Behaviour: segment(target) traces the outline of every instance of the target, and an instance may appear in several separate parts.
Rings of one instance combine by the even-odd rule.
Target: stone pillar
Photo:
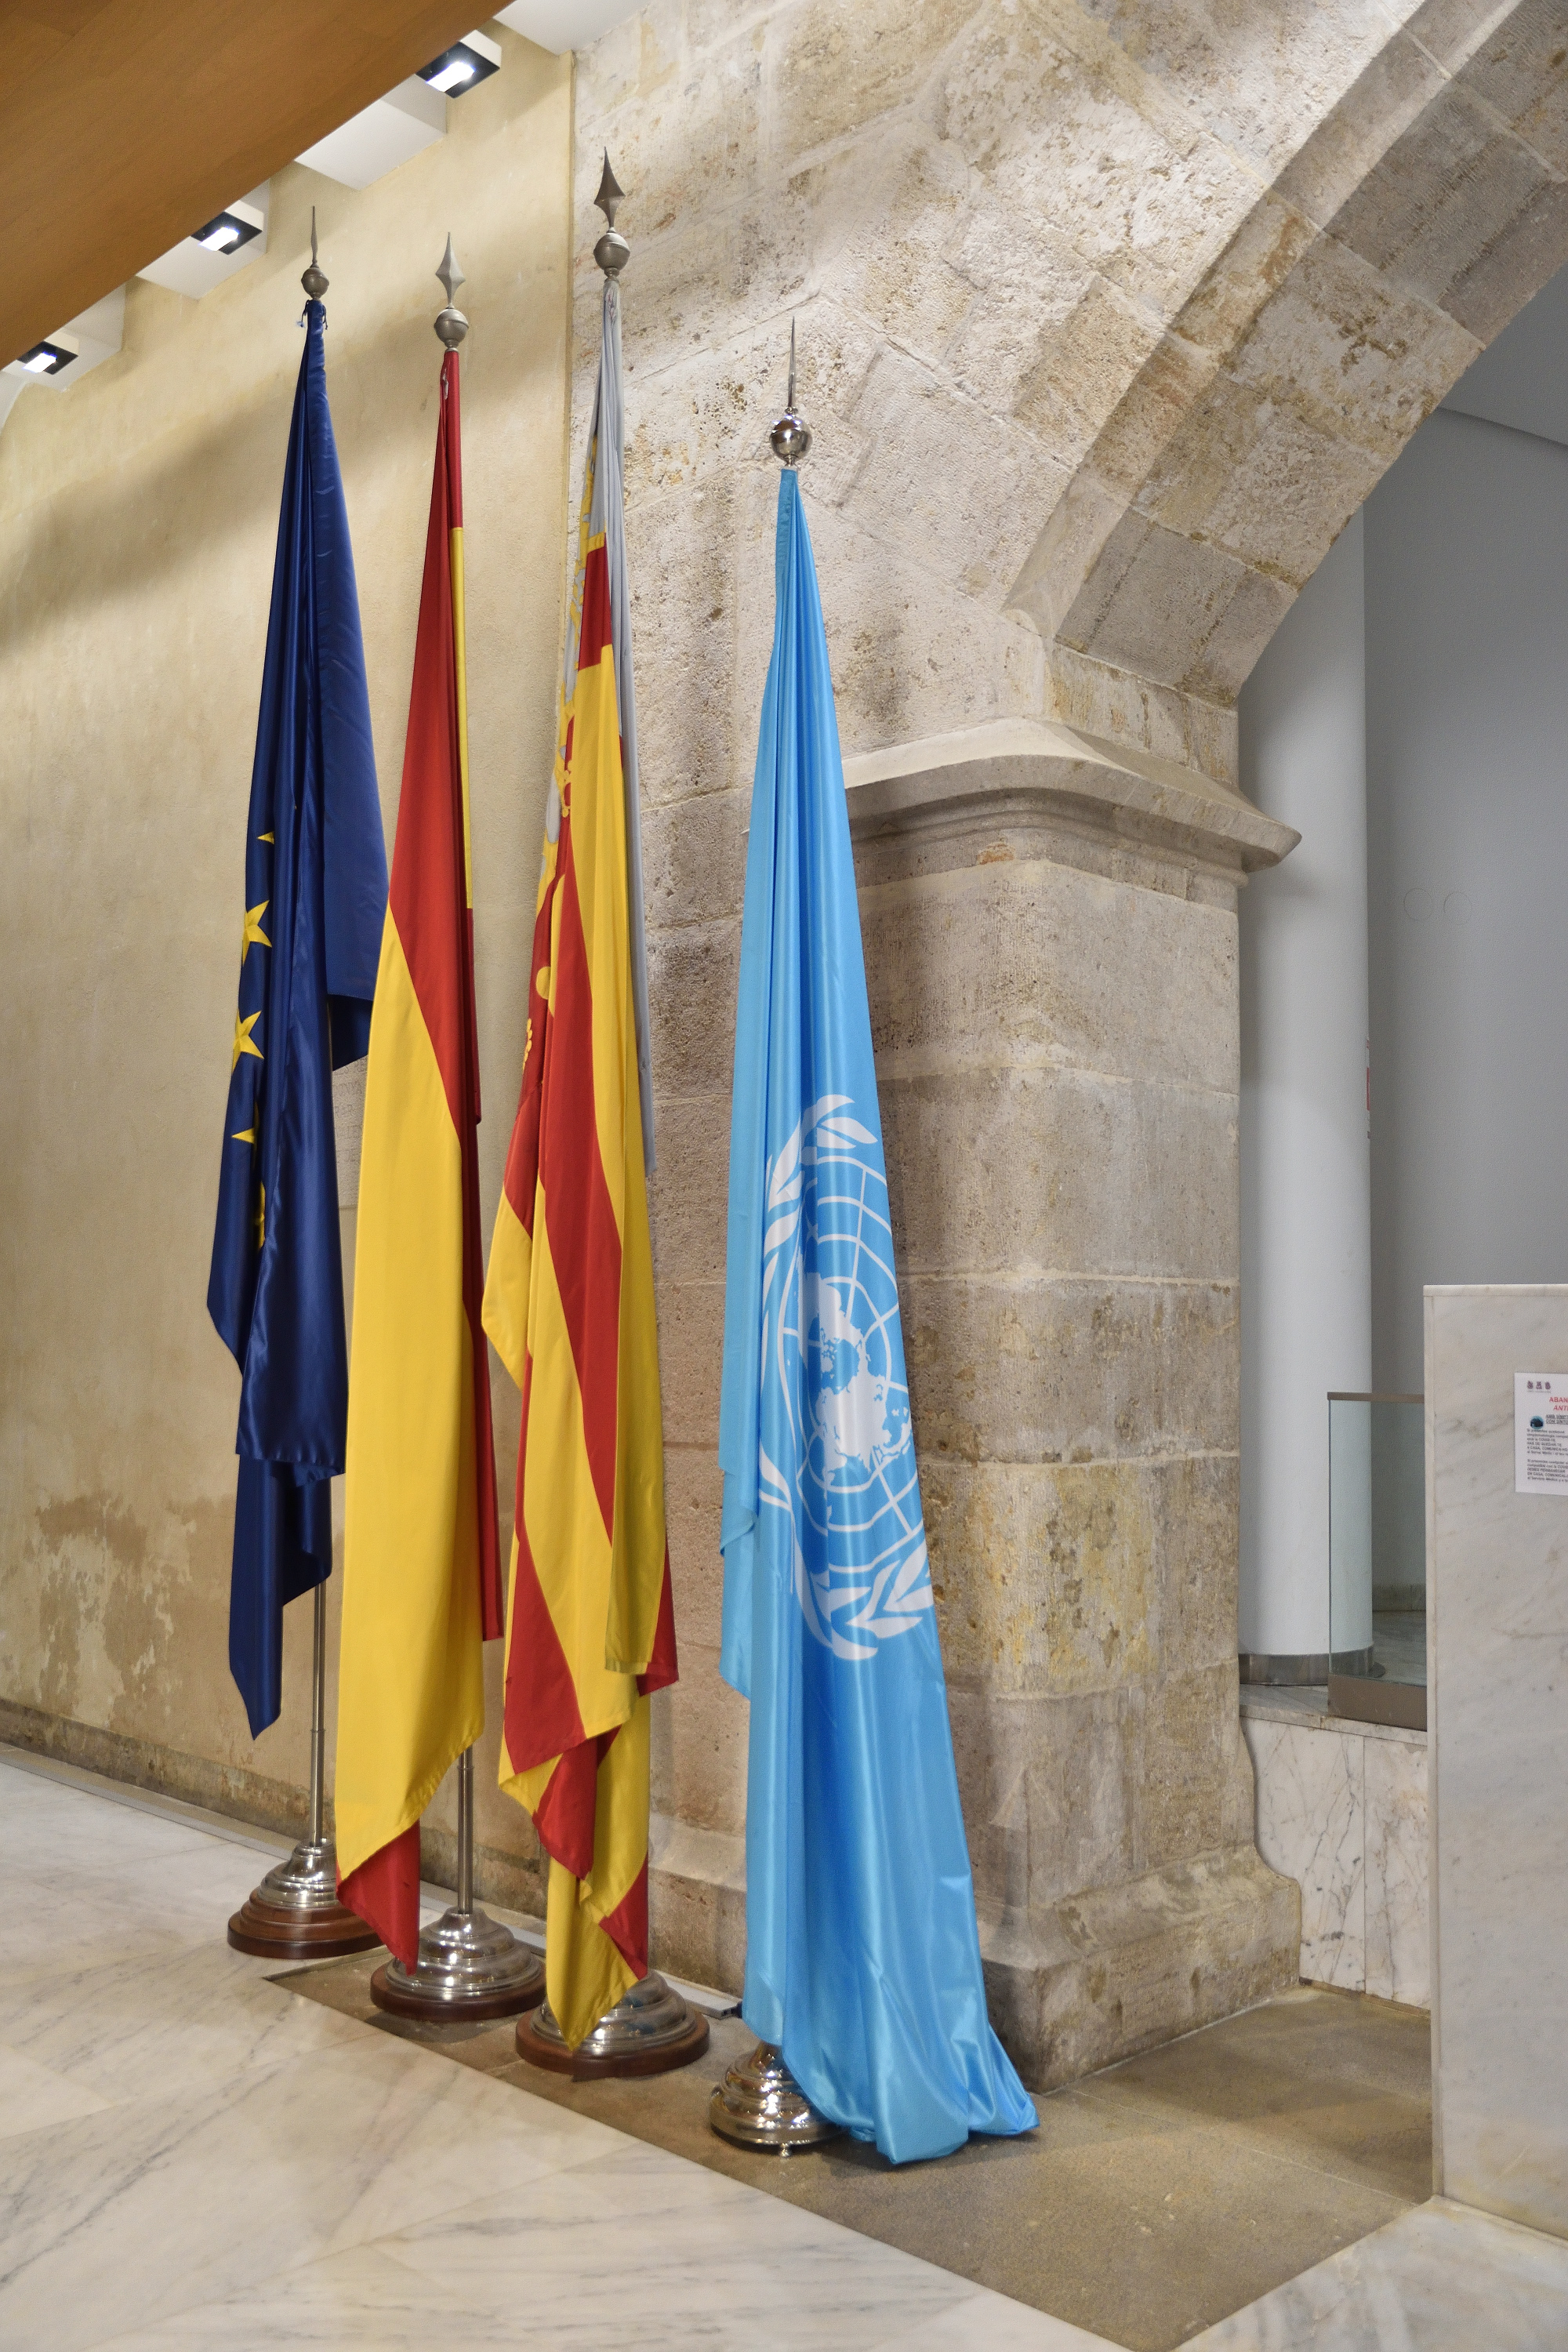
[[[847,763],[867,961],[922,1491],[994,2019],[1030,2084],[1046,2087],[1234,2010],[1297,1979],[1298,1890],[1263,1867],[1252,1845],[1253,1782],[1237,1717],[1235,1609],[1237,1453],[1237,889],[1245,866],[1279,855],[1291,837],[1223,788],[1125,761],[1064,727],[1008,725]]]
[[[1247,1681],[1322,1683],[1329,1674],[1329,1392],[1371,1389],[1371,1210],[1367,1084],[1367,870],[1363,537],[1358,515],[1326,558],[1254,669],[1240,700],[1242,789],[1261,810],[1300,830],[1302,843],[1281,866],[1255,877],[1241,904],[1241,1536],[1238,1626],[1243,1675]],[[1357,1595],[1365,1622],[1335,1632],[1338,1651],[1371,1643],[1371,1574]]]

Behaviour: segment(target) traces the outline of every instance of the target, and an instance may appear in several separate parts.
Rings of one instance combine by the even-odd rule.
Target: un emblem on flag
[[[759,1500],[789,1515],[794,1528],[795,1589],[809,1632],[840,1659],[868,1660],[882,1642],[920,1625],[932,1600],[905,1370],[885,1173],[879,1139],[854,1118],[851,1097],[827,1095],[808,1109],[767,1171],[763,1271],[763,1399]]]

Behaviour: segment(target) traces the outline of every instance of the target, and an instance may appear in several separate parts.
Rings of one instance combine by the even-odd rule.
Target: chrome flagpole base
[[[715,2086],[709,2108],[712,2130],[734,2144],[751,2149],[784,2155],[797,2149],[814,2147],[842,2135],[841,2128],[814,2108],[784,2064],[779,2049],[760,2041],[748,2058],[731,2066],[722,2084]]]
[[[658,1972],[651,1971],[605,2015],[574,2052],[566,2047],[559,2024],[547,2002],[519,2022],[515,2034],[519,2054],[540,2068],[578,2078],[650,2075],[683,2066],[703,2053],[710,2039],[708,2020],[676,1993]]]
[[[331,1840],[307,1838],[295,1847],[289,1856],[268,1872],[228,1924],[227,1941],[233,1948],[258,1957],[285,1960],[305,1960],[340,1957],[373,1948],[381,1941],[375,1931],[338,1901],[335,1850]]]
[[[544,1970],[536,1954],[476,1905],[467,1909],[450,1908],[420,1933],[417,1965],[412,1971],[395,1958],[374,1972],[370,1992],[374,2005],[393,2015],[425,2021],[469,2022],[510,2016],[543,2000]]]

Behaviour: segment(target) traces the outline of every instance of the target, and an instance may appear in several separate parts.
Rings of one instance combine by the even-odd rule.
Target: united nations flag
[[[352,550],[325,385],[322,304],[310,301],[287,457],[247,832],[240,971],[208,1297],[209,1313],[243,1372],[237,1449],[239,1458],[230,1610],[230,1664],[256,1738],[280,1712],[281,1609],[331,1572],[330,1479],[344,1469],[347,1376],[331,1071],[364,1055],[388,889]]]
[[[1012,2134],[1033,2126],[1036,2113],[988,2023],[971,1873],[954,1767],[912,1434],[853,862],[825,631],[796,475],[781,478],[776,551],[776,618],[751,814],[735,1049],[720,1459],[724,1473],[722,1674],[750,1702],[745,2022],[774,2046],[815,2107],[896,2161],[949,2153],[973,2132]]]

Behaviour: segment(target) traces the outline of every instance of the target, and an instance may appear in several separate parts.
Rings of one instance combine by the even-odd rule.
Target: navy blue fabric
[[[255,1738],[280,1712],[281,1610],[331,1571],[330,1479],[344,1468],[347,1371],[331,1071],[364,1055],[388,893],[353,556],[324,379],[324,309],[312,301],[292,415],[273,583],[246,845],[246,933],[208,1297],[209,1312],[243,1372],[237,1449],[240,1456],[230,1604],[230,1663]]]

